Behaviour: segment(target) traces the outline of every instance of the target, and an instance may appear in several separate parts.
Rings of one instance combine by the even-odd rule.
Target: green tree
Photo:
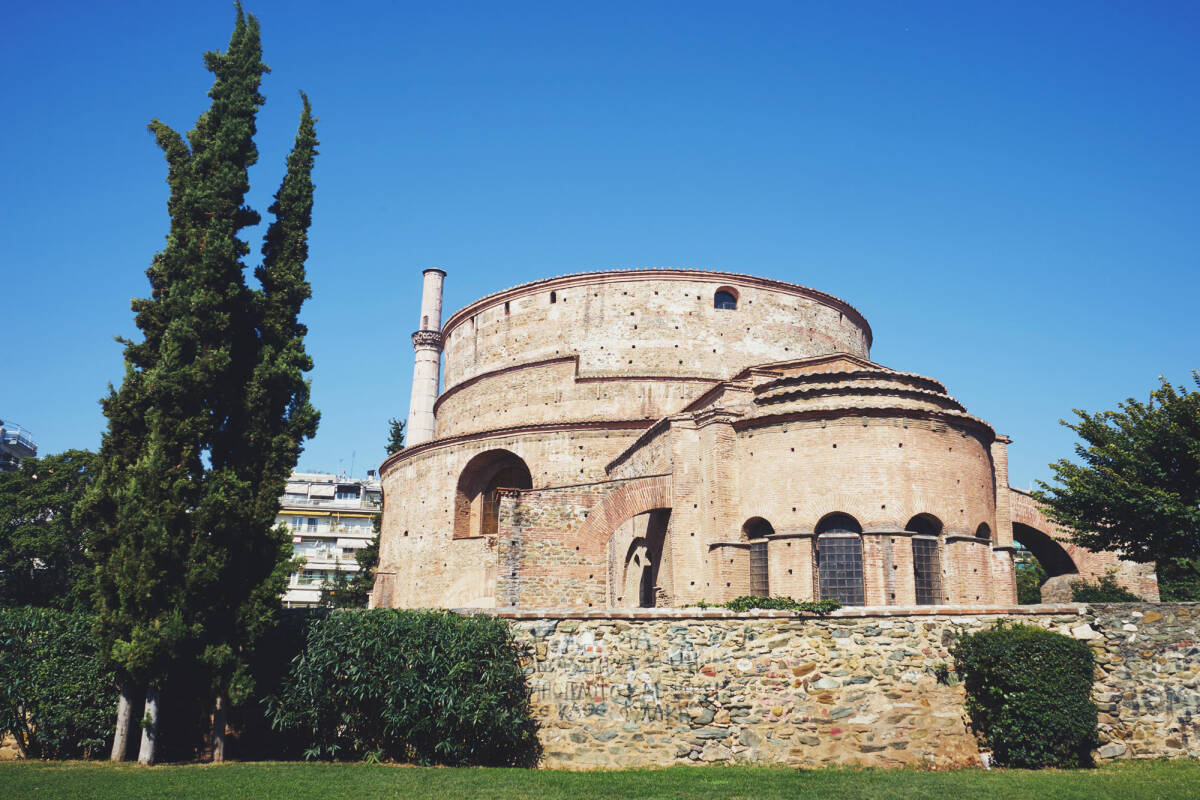
[[[277,623],[281,596],[292,568],[291,534],[275,523],[280,496],[301,452],[302,441],[314,435],[320,415],[310,403],[310,386],[304,375],[314,366],[303,345],[306,327],[298,321],[301,306],[312,294],[304,273],[314,190],[311,178],[317,143],[309,99],[302,94],[303,109],[297,136],[287,161],[288,170],[269,210],[275,217],[265,236],[262,265],[255,271],[262,288],[253,293],[251,308],[257,325],[247,330],[250,372],[227,398],[228,416],[213,445],[207,526],[217,540],[223,557],[216,591],[221,600],[215,607],[204,657],[214,674],[214,760],[224,760],[227,705],[246,700],[253,689],[249,663],[258,640]]]
[[[404,450],[404,432],[405,422],[392,417],[389,421],[389,426],[388,441],[385,448],[388,456]]]
[[[1052,519],[1070,530],[1075,543],[1094,550],[1115,550],[1134,562],[1157,562],[1163,599],[1200,599],[1197,566],[1200,562],[1200,392],[1174,386],[1163,379],[1144,404],[1132,398],[1118,404],[1118,410],[1094,413],[1076,410],[1077,424],[1062,423],[1076,432],[1082,441],[1075,448],[1080,464],[1063,459],[1051,465],[1056,484],[1040,483],[1041,491],[1034,493]],[[1200,372],[1192,372],[1193,380],[1200,389]]]
[[[147,270],[152,297],[132,303],[142,342],[125,341],[126,379],[102,402],[109,424],[101,446],[99,479],[87,506],[96,526],[98,631],[122,689],[113,759],[122,758],[133,701],[144,688],[146,713],[139,761],[154,761],[159,698],[174,664],[199,662],[210,671],[219,721],[229,697],[247,689],[245,663],[256,641],[271,624],[289,565],[290,545],[273,523],[285,479],[296,461],[302,439],[313,434],[317,421],[303,374],[313,366],[302,345],[304,330],[295,317],[310,291],[303,272],[312,202],[311,171],[316,143],[307,97],[287,174],[270,210],[276,216],[267,233],[258,291],[247,286],[243,259],[250,251],[238,232],[261,221],[257,212],[245,205],[249,167],[258,160],[254,137],[263,65],[258,22],[239,7],[228,51],[205,53],[205,65],[214,75],[211,105],[185,138],[157,119],[149,125],[168,162],[170,229],[166,245]],[[219,725],[217,748],[223,754],[224,724]]]
[[[1026,550],[1018,550],[1015,566],[1015,574],[1018,604],[1041,604],[1041,587],[1048,578],[1046,571],[1033,555]]]
[[[18,471],[0,474],[0,605],[48,607],[71,611],[91,610],[91,562],[87,549],[87,527],[77,518],[76,511],[94,477],[96,454],[82,450],[69,450],[62,453],[23,460]]]

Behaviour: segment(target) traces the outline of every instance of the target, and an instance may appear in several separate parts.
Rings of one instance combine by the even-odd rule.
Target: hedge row
[[[541,755],[519,653],[504,622],[491,617],[466,617],[445,612],[372,611],[316,612],[286,612],[252,663],[259,698],[231,710],[230,723],[236,731],[232,753],[235,758],[326,758],[406,761],[427,764],[533,766]],[[26,758],[101,758],[111,745],[117,695],[114,676],[102,669],[89,615],[34,608],[0,608],[0,735],[11,730]],[[195,666],[182,664],[164,689],[163,740],[170,759],[189,759],[201,754],[210,704],[204,688],[208,683]]]
[[[280,694],[269,702],[273,726],[308,739],[305,757],[403,761],[424,764],[511,766],[535,766],[540,757],[540,747],[529,701],[529,691],[507,623],[489,616],[468,617],[448,612],[378,611],[339,612],[310,630],[304,651],[294,662]]]

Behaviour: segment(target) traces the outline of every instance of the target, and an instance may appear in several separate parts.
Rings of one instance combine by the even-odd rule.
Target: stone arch
[[[508,450],[496,449],[478,454],[470,459],[460,474],[455,494],[454,523],[454,538],[463,538],[496,534],[498,525],[499,489],[530,489],[532,485],[531,473],[528,467],[520,457]]]
[[[905,526],[905,531],[920,535],[933,536],[935,537],[941,535],[944,526],[940,519],[931,514],[925,513],[921,513],[912,517]]]
[[[1047,517],[1037,502],[1029,493],[1010,487],[1009,493],[1013,527],[1013,538],[1029,549],[1042,564],[1050,577],[1076,574],[1083,579],[1094,581],[1111,572],[1116,572],[1117,582],[1148,600],[1158,601],[1158,588],[1153,564],[1138,564],[1121,560],[1118,553],[1109,551],[1092,551],[1070,542],[1070,533]],[[1030,544],[1030,540],[1036,540],[1036,545],[1047,548],[1054,570]],[[1071,578],[1061,578],[1069,584]]]
[[[1031,552],[1045,570],[1049,577],[1075,573],[1088,572],[1086,563],[1093,554],[1071,543],[1067,532],[1046,517],[1032,496],[1020,491],[1010,491],[1012,515],[1013,538]]]
[[[636,515],[659,509],[670,509],[672,502],[670,476],[659,476],[634,480],[610,492],[590,510],[584,522],[568,539],[568,547],[579,551],[583,555],[602,556],[614,531],[623,523]]]
[[[1048,577],[1079,573],[1079,568],[1067,550],[1052,537],[1046,533],[1031,526],[1013,521],[1013,538],[1027,549],[1038,560]]]

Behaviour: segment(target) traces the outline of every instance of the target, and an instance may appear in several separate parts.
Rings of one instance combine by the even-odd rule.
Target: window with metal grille
[[[935,605],[941,602],[940,558],[937,539],[914,536],[912,542],[914,575],[915,579],[916,601],[917,605]]]
[[[749,555],[750,579],[750,595],[756,597],[769,597],[770,593],[768,573],[768,559],[767,548],[768,544],[765,539],[751,541]]]
[[[721,290],[715,293],[714,298],[714,308],[725,310],[736,310],[737,306],[737,298],[731,291]]]
[[[749,595],[756,597],[770,597],[768,557],[768,536],[774,533],[773,526],[766,520],[760,517],[755,517],[745,523],[743,527],[743,533],[750,544],[749,555]]]
[[[817,563],[821,599],[833,599],[846,606],[865,605],[864,593],[861,538],[858,534],[840,533],[831,533],[819,536],[817,542]]]

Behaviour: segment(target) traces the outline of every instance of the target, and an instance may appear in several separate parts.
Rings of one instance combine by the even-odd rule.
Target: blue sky
[[[844,297],[865,313],[875,332],[874,361],[938,378],[974,413],[1012,437],[1010,481],[1021,488],[1049,475],[1048,462],[1071,454],[1074,435],[1056,422],[1076,408],[1100,410],[1153,389],[1160,375],[1181,384],[1200,363],[1200,147],[1200,5],[1193,3],[852,2],[358,3],[247,2],[262,24],[267,75],[251,204],[264,213],[278,184],[305,89],[312,99],[322,141],[309,269],[315,297],[306,307],[314,400],[324,420],[299,462],[305,470],[362,472],[381,461],[388,417],[406,417],[421,268],[447,269],[447,312],[508,285],[557,274],[612,267],[667,266],[724,269],[797,282]],[[234,17],[229,2],[31,3],[7,7],[0,137],[0,264],[6,301],[0,320],[5,370],[0,380],[0,417],[29,427],[45,453],[98,445],[104,422],[96,402],[123,371],[116,335],[136,336],[128,299],[149,293],[144,271],[167,231],[164,163],[144,125],[155,116],[184,131],[208,105],[201,52],[226,46]],[[249,232],[256,255],[262,231]]]

